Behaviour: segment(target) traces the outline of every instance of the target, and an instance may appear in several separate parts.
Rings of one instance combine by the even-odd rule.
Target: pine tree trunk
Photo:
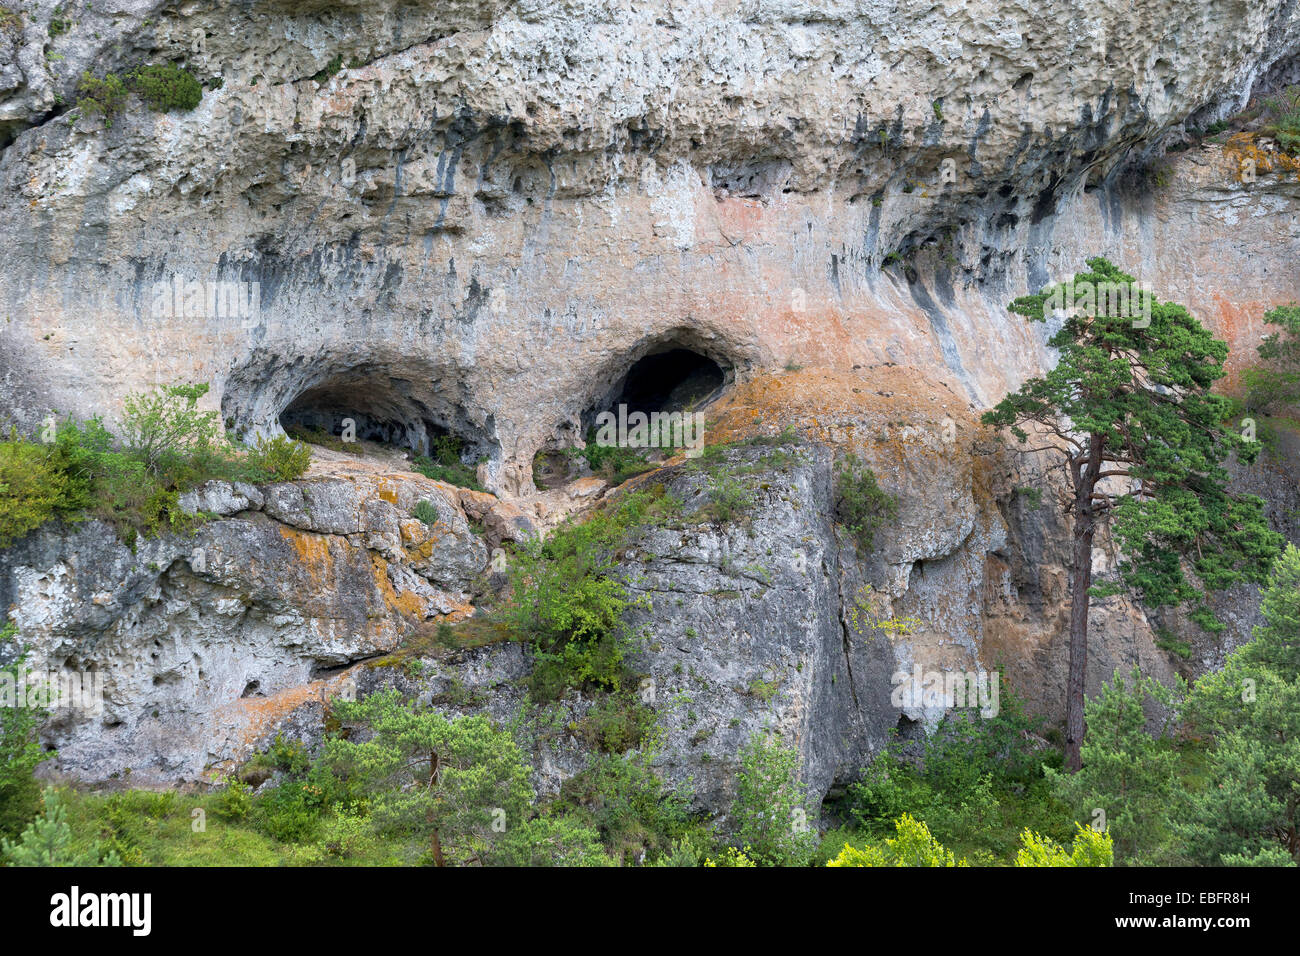
[[[445,861],[440,839],[440,834],[435,822],[432,807],[429,808],[426,818],[430,828],[430,847],[435,866],[444,867]],[[438,783],[439,767],[439,758],[436,751],[430,754],[430,789],[436,788]]]
[[[1086,472],[1076,464],[1072,470],[1076,494],[1074,510],[1072,562],[1073,566],[1067,688],[1065,765],[1071,773],[1081,769],[1081,747],[1085,731],[1084,712],[1088,642],[1088,624],[1092,570],[1092,553],[1096,516],[1092,496],[1101,463],[1102,437],[1093,435],[1090,440]]]

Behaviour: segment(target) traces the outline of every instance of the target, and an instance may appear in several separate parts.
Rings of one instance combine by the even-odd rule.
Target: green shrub
[[[341,54],[337,54],[327,62],[324,68],[313,75],[312,79],[319,84],[323,84],[327,82],[336,75],[343,69],[343,58]]]
[[[202,97],[202,86],[196,77],[183,68],[171,63],[143,66],[128,75],[132,90],[155,112],[167,112],[175,110],[189,111],[198,106]]]
[[[881,489],[873,472],[855,454],[849,454],[837,465],[835,477],[835,515],[854,541],[859,554],[865,554],[870,550],[876,530],[888,521],[896,518],[898,511],[897,501]]]
[[[625,545],[636,528],[676,511],[681,505],[660,489],[627,495],[617,505],[599,509],[582,522],[569,521],[554,530],[544,541],[526,541],[518,550],[508,570],[513,598],[501,614],[510,628],[534,644],[536,665],[531,687],[534,701],[556,696],[564,687],[589,681],[614,690],[620,685],[626,636],[621,620],[630,603],[625,582],[617,574],[618,550]]]
[[[48,716],[48,710],[27,705],[25,701],[3,699],[4,687],[15,688],[23,681],[26,672],[23,656],[0,669],[0,836],[17,835],[36,812],[40,801],[40,788],[33,775],[37,765],[54,755],[43,750],[39,738],[39,730]],[[10,622],[0,627],[0,650],[17,637],[16,627]],[[16,697],[16,690],[9,690]]]
[[[619,485],[633,477],[653,469],[642,450],[614,445],[602,446],[598,443],[595,429],[591,429],[587,434],[585,447],[581,453],[594,473],[613,485]]]
[[[805,865],[810,861],[816,840],[807,805],[803,785],[797,780],[798,754],[796,748],[783,746],[757,732],[741,751],[736,794],[731,813],[736,828],[734,845],[744,848],[745,854],[761,864],[787,866]]]
[[[862,778],[847,788],[844,809],[861,829],[877,837],[892,831],[897,818],[905,812],[924,822],[942,843],[960,846],[968,854],[1009,861],[1020,831],[1028,824],[1064,841],[1073,832],[1069,808],[1056,799],[1043,773],[1044,765],[1061,766],[1062,753],[1033,743],[1042,730],[1042,719],[1026,715],[1019,700],[1003,689],[998,714],[986,719],[949,714],[925,740],[921,756],[903,759],[901,743],[894,741],[864,770]]]
[[[1179,757],[1171,735],[1174,710],[1186,688],[1180,680],[1172,691],[1152,678],[1143,677],[1135,666],[1127,677],[1118,669],[1099,694],[1089,699],[1085,709],[1087,732],[1081,748],[1083,768],[1074,775],[1048,771],[1061,799],[1074,811],[1075,819],[1091,822],[1098,810],[1105,814],[1105,829],[1113,838],[1116,853],[1123,864],[1159,863],[1163,845],[1168,837],[1168,810],[1176,794]],[[1155,737],[1147,732],[1148,712],[1154,709],[1165,714],[1164,728]]]
[[[958,860],[930,831],[926,824],[905,813],[894,822],[895,837],[884,841],[884,846],[869,846],[858,848],[846,843],[841,853],[825,865],[833,867],[964,867],[968,865],[965,858]],[[1071,849],[1067,851],[1054,841],[1025,828],[1020,835],[1021,846],[1012,864],[1017,867],[1110,867],[1113,855],[1110,836],[1079,825]]]
[[[90,115],[97,114],[102,116],[106,127],[112,126],[112,120],[123,108],[128,94],[127,87],[115,73],[108,73],[102,80],[85,71],[76,89],[79,97],[75,106],[81,115]]]
[[[60,467],[60,463],[50,447],[20,440],[16,436],[7,441],[0,441],[0,547],[4,547],[55,517],[72,518],[80,505],[84,504],[79,485]]]
[[[74,845],[72,829],[67,821],[67,811],[58,793],[51,788],[45,791],[43,797],[44,808],[42,814],[26,827],[16,842],[0,839],[0,858],[10,866],[27,867],[55,867],[114,866],[121,865],[121,860],[113,851],[103,852],[97,847],[90,850],[79,849]]]
[[[269,441],[260,437],[256,446],[249,456],[249,464],[264,475],[267,481],[287,481],[301,477],[310,468],[311,452],[309,446],[280,434]]]
[[[227,785],[217,798],[217,809],[219,814],[226,819],[236,821],[246,818],[252,810],[253,802],[250,787],[241,780],[233,779]]]
[[[147,470],[156,475],[183,466],[189,458],[205,454],[215,446],[218,432],[217,413],[213,411],[199,411],[196,403],[209,391],[209,385],[203,384],[161,386],[150,392],[129,394],[124,401],[122,433],[126,448],[144,464]]]
[[[952,852],[944,847],[932,834],[924,822],[917,820],[905,812],[896,822],[896,836],[884,841],[884,847],[868,846],[862,849],[846,844],[840,855],[826,864],[831,867],[963,867],[968,865],[965,859],[957,861]]]
[[[754,504],[754,496],[744,481],[724,473],[715,474],[707,492],[708,502],[704,511],[713,520],[724,524],[734,521],[751,509]]]
[[[654,857],[671,852],[676,843],[697,835],[687,810],[689,796],[669,790],[653,768],[657,744],[651,740],[641,751],[624,755],[600,754],[593,757],[588,767],[561,786],[561,809],[595,830],[606,848],[617,859],[629,864],[644,856]]]
[[[464,439],[451,435],[437,435],[431,439],[431,456],[415,456],[414,467],[416,471],[432,479],[477,491],[484,491],[477,479],[476,468],[462,461],[466,451]],[[479,463],[487,460],[483,457]]]
[[[431,526],[435,525],[439,520],[439,514],[436,507],[432,503],[427,500],[420,500],[413,509],[412,516],[426,525]]]
[[[1265,113],[1270,122],[1265,130],[1276,139],[1280,147],[1293,155],[1300,156],[1300,85],[1294,85],[1285,89],[1265,102]]]
[[[589,745],[607,753],[623,753],[641,745],[655,725],[655,715],[636,695],[627,691],[603,696],[592,708],[580,724],[580,732]]]

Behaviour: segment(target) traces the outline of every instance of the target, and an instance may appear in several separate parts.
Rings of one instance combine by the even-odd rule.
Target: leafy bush
[[[50,447],[20,440],[15,436],[7,441],[0,441],[0,547],[4,547],[55,517],[73,519],[88,501],[83,485],[79,484],[62,468],[57,456]]]
[[[1231,654],[1222,671],[1199,678],[1189,698],[1188,708],[1194,727],[1213,736],[1205,770],[1209,785],[1199,788],[1179,788],[1182,798],[1172,825],[1192,863],[1212,865],[1300,865],[1300,797],[1296,794],[1300,772],[1300,550],[1290,544],[1271,570],[1260,608],[1264,623],[1256,628],[1252,640]]]
[[[949,714],[925,740],[920,758],[904,759],[902,744],[893,741],[865,770],[861,779],[848,787],[845,809],[859,827],[877,837],[893,830],[896,819],[905,812],[924,822],[939,840],[984,861],[1009,860],[1019,833],[1026,823],[1066,840],[1072,832],[1068,808],[1057,800],[1043,774],[1044,765],[1061,766],[1062,753],[1036,742],[1043,720],[1025,715],[1021,702],[1008,690],[1002,691],[997,716],[979,719]]]
[[[964,867],[968,865],[964,858],[959,860],[932,835],[926,824],[905,813],[895,821],[895,837],[884,841],[884,846],[867,846],[860,849],[846,843],[841,853],[825,865],[835,867]],[[1015,867],[1110,867],[1113,856],[1110,836],[1079,825],[1069,853],[1054,841],[1025,828],[1020,835],[1021,846],[1014,860]]]
[[[1265,412],[1278,406],[1291,406],[1300,400],[1300,307],[1294,304],[1273,309],[1264,314],[1264,322],[1279,329],[1266,337],[1257,349],[1263,364],[1244,370],[1242,380],[1245,387],[1244,403],[1247,410]]]
[[[896,822],[896,836],[886,840],[883,848],[872,846],[859,849],[847,844],[839,856],[826,864],[832,867],[963,867],[968,866],[964,858],[959,862],[954,858],[954,854],[935,839],[924,822],[918,821],[905,812]]]
[[[278,481],[287,481],[303,476],[310,466],[311,452],[309,446],[280,434],[270,441],[259,437],[255,450],[249,454],[249,464],[271,480]]]
[[[640,746],[653,729],[655,722],[655,715],[637,696],[624,690],[616,694],[605,695],[591,709],[580,725],[580,731],[589,746],[593,746],[604,752],[618,754]]]
[[[85,71],[76,89],[79,97],[75,106],[81,115],[98,114],[102,116],[106,127],[112,126],[112,118],[122,110],[128,93],[127,87],[115,73],[108,73],[102,80]]]
[[[202,96],[202,86],[196,77],[183,68],[171,63],[143,66],[128,75],[131,87],[151,109],[160,113],[176,110],[192,111],[200,103]]]
[[[420,500],[413,509],[412,516],[426,525],[431,526],[435,525],[439,519],[439,514],[435,506],[427,500]]]
[[[848,454],[837,466],[835,476],[836,516],[854,541],[859,554],[865,554],[871,549],[876,530],[888,521],[896,518],[898,511],[897,501],[881,489],[873,472],[855,454]]]
[[[630,864],[642,858],[653,858],[672,853],[681,841],[693,839],[693,825],[687,810],[687,795],[669,790],[652,766],[656,751],[655,742],[650,742],[641,751],[625,755],[600,754],[594,757],[587,768],[563,784],[559,809],[599,834],[602,843],[615,858]]]
[[[248,785],[240,780],[235,779],[228,782],[226,788],[218,795],[217,808],[220,815],[229,820],[237,821],[246,818],[252,810],[253,801],[251,791]]]
[[[715,474],[708,491],[708,503],[705,510],[709,517],[720,523],[727,523],[735,520],[748,511],[754,504],[754,497],[744,481],[724,473]]]
[[[569,521],[554,530],[546,540],[523,543],[508,570],[513,598],[502,614],[511,629],[533,641],[536,661],[532,690],[535,701],[557,695],[563,687],[588,681],[616,690],[621,680],[624,649],[627,640],[621,620],[630,603],[625,582],[616,576],[617,554],[637,527],[676,511],[680,504],[659,489],[627,495],[615,506],[602,508],[580,522]]]
[[[205,454],[215,447],[218,433],[217,413],[213,411],[199,411],[196,403],[210,390],[206,382],[201,384],[161,386],[148,393],[131,393],[124,401],[122,433],[126,448],[141,461],[149,472],[159,476],[169,469],[178,469],[191,457]]]
[[[197,402],[209,390],[207,384],[162,386],[148,393],[131,395],[124,404],[123,441],[119,443],[97,417],[80,423],[71,419],[45,426],[42,443],[11,436],[10,441],[0,441],[0,548],[55,517],[73,522],[89,515],[111,521],[131,544],[139,530],[150,536],[187,530],[198,518],[180,509],[179,494],[211,478],[256,482],[286,480],[300,476],[311,460],[309,449],[286,438],[261,443],[253,451],[243,452],[219,438],[215,412],[198,410]]]
[[[1022,847],[1015,858],[1015,867],[1110,867],[1113,861],[1113,844],[1110,835],[1076,823],[1077,832],[1069,852],[1053,841],[1027,829],[1022,834]]]
[[[585,447],[580,454],[584,457],[592,471],[611,484],[619,485],[633,477],[653,469],[642,450],[614,445],[603,446],[598,443],[595,428],[588,432]]]
[[[757,732],[740,752],[741,767],[737,774],[737,790],[731,813],[735,826],[735,844],[744,848],[745,854],[761,864],[777,866],[807,865],[814,849],[815,835],[811,826],[803,786],[797,779],[798,753],[793,747],[785,747]]]

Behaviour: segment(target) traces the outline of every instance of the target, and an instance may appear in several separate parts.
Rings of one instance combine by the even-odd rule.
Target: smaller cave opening
[[[602,410],[617,410],[620,405],[625,405],[628,413],[642,412],[648,415],[656,412],[667,413],[691,410],[713,396],[726,383],[726,373],[716,361],[690,349],[673,348],[645,356],[633,364]]]
[[[600,474],[617,485],[682,449],[698,449],[704,440],[703,410],[733,378],[728,366],[675,340],[660,344],[622,369],[612,368],[605,381],[611,384],[580,416],[577,433],[558,439],[554,446],[540,450],[534,460],[534,484],[541,489],[557,488],[583,473],[581,461],[563,450],[574,444],[585,449],[581,457],[593,473]]]

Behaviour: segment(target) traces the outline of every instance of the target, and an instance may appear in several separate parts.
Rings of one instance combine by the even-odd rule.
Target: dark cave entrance
[[[675,347],[642,357],[630,367],[621,382],[617,384],[602,407],[593,409],[592,416],[601,411],[617,411],[620,405],[626,405],[627,413],[642,412],[648,415],[657,412],[671,413],[692,410],[713,397],[727,382],[727,374],[718,362],[690,349]]]
[[[733,378],[730,368],[676,340],[662,344],[624,368],[611,370],[608,389],[581,415],[578,442],[589,470],[616,485],[685,448],[697,451],[704,439],[704,409]],[[533,474],[535,486],[544,489],[559,487],[581,474],[581,462],[565,451],[569,444],[559,443],[535,455]]]
[[[334,446],[334,440],[346,440],[349,435],[358,443],[369,442],[409,450],[413,455],[442,460],[451,465],[454,460],[481,461],[490,450],[474,429],[448,427],[446,416],[438,414],[414,395],[410,383],[399,380],[365,379],[346,377],[308,388],[296,396],[279,415],[279,423],[288,436],[309,442]],[[360,453],[359,444],[347,449]]]

